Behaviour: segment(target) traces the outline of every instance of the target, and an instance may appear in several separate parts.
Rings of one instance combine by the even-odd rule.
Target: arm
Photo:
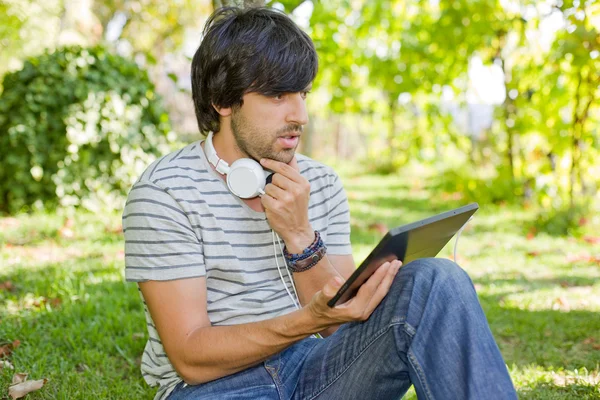
[[[265,194],[261,199],[270,225],[284,241],[286,247],[290,253],[300,253],[314,241],[314,231],[309,221],[308,214],[308,206],[310,195],[310,183],[299,172],[295,157],[289,165],[273,160],[266,159],[260,160],[263,166],[275,172],[271,183],[265,187]],[[324,284],[334,277],[341,277],[344,281],[353,273],[356,268],[352,255],[337,255],[327,254],[319,263],[310,269],[293,275],[301,305],[307,304],[314,294],[322,288]],[[349,225],[341,229],[349,230]],[[344,195],[343,200],[347,202]]]
[[[399,267],[398,263],[386,263],[362,286],[356,297],[346,303],[330,309],[326,303],[337,291],[343,282],[333,279],[317,292],[306,306],[301,309],[285,315],[264,321],[228,326],[211,326],[206,309],[206,278],[194,278],[169,281],[150,281],[139,283],[141,290],[166,352],[173,366],[187,384],[197,384],[207,382],[245,369],[263,361],[294,343],[312,334],[347,321],[366,320],[386,294]]]

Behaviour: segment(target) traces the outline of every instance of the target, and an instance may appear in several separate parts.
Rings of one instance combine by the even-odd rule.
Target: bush
[[[475,201],[481,204],[517,203],[522,201],[526,195],[526,184],[520,180],[514,180],[510,175],[510,171],[505,166],[494,170],[481,168],[479,171],[472,167],[466,166],[456,170],[453,169],[447,170],[438,175],[436,183],[440,190],[449,193],[459,193],[465,201]]]
[[[588,219],[593,215],[591,204],[590,202],[580,201],[572,207],[565,204],[555,208],[542,209],[537,215],[535,220],[528,230],[536,232],[544,232],[552,236],[567,236],[578,237],[582,236]]]
[[[0,99],[0,211],[9,212],[27,211],[33,208],[54,208],[58,206],[82,206],[95,212],[106,207],[113,209],[122,207],[123,197],[144,168],[159,154],[167,152],[175,135],[171,132],[168,117],[161,106],[146,72],[140,69],[135,63],[113,54],[102,47],[87,48],[69,47],[28,60],[22,70],[6,75],[3,82],[4,91]]]

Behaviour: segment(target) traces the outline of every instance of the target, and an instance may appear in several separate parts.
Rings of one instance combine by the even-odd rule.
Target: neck
[[[220,158],[226,162],[230,165],[235,161],[239,159],[248,157],[248,155],[244,154],[238,147],[234,137],[232,133],[222,130],[217,133],[213,135],[213,146],[219,158]]]

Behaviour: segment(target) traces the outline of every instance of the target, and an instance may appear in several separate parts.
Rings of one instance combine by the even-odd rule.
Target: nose
[[[289,107],[287,115],[286,122],[301,125],[306,125],[308,122],[308,114],[306,106],[306,100],[302,92],[298,93],[294,93],[289,96]]]

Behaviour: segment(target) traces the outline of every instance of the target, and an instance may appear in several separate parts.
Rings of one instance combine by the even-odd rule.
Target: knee
[[[465,285],[472,288],[472,281],[466,272],[457,264],[449,259],[441,258],[425,258],[411,261],[400,269],[406,268],[406,272],[413,275],[414,279],[429,282],[434,282],[438,285],[442,285],[457,289]]]

